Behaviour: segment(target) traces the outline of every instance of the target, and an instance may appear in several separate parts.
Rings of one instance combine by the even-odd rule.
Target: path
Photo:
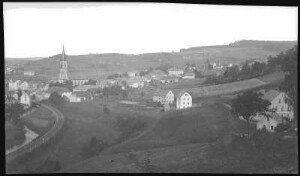
[[[64,118],[61,112],[54,108],[46,105],[42,104],[43,107],[48,109],[54,114],[55,118],[55,122],[53,126],[47,133],[35,140],[13,152],[6,155],[6,163],[8,163],[15,159],[16,158],[28,152],[30,152],[36,148],[40,146],[46,142],[51,138],[56,135],[56,133],[60,130],[63,125],[64,121]]]

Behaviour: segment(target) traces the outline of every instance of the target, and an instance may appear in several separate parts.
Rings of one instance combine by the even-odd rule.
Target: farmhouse
[[[132,71],[127,73],[129,77],[134,77],[138,76],[138,72],[136,71]]]
[[[21,85],[21,80],[18,80],[14,82],[14,81],[10,79],[8,83],[9,89],[9,90],[14,91],[18,89],[19,89],[20,83]]]
[[[62,93],[67,92],[72,92],[70,90],[64,87],[61,87],[53,86],[51,87],[45,92],[51,94],[55,92],[56,92],[60,95],[62,95]]]
[[[135,78],[130,78],[126,81],[128,86],[132,88],[140,88],[144,87],[144,80],[146,80],[141,77],[133,77]]]
[[[189,72],[185,72],[182,78],[183,79],[195,79],[195,73],[192,71],[187,71]]]
[[[74,88],[73,87],[73,92],[80,91],[87,91],[91,89],[99,89],[99,86],[95,85],[80,85],[82,86],[78,86]]]
[[[73,84],[73,86],[79,86],[83,85],[88,82],[88,79],[73,79],[71,80]]]
[[[20,98],[20,102],[21,104],[30,106],[31,105],[31,101],[30,97],[28,93],[24,91],[22,91],[22,94]]]
[[[160,91],[156,91],[153,96],[153,102],[160,102],[162,104],[172,104],[174,101],[174,95],[172,91],[170,90],[158,90]]]
[[[19,88],[22,90],[28,90],[29,89],[29,85],[28,82],[24,81],[23,83],[19,85]]]
[[[80,92],[76,92],[72,93],[78,98],[79,98],[80,102],[84,101],[93,100],[93,97],[91,93],[87,91],[81,91]]]
[[[34,71],[26,70],[25,72],[24,70],[24,75],[29,76],[34,76],[35,74],[35,72]]]
[[[168,69],[169,76],[170,75],[175,75],[180,76],[184,74],[184,70],[182,69],[173,67],[173,68]]]
[[[150,78],[154,80],[159,80],[168,75],[164,72],[160,70],[152,70],[151,72],[144,76],[148,78],[149,80]]]
[[[275,112],[270,114],[273,118],[272,120],[268,120],[268,117],[258,115],[252,118],[257,122],[257,128],[258,130],[262,128],[264,124],[266,128],[269,132],[273,132],[277,124],[284,123],[284,124],[290,122],[294,117],[294,115],[291,107],[288,103],[286,98],[287,96],[284,92],[280,92],[276,90],[271,90],[267,91],[265,90],[260,91],[263,93],[263,98],[268,100],[272,103],[271,104],[268,108],[275,110]],[[278,123],[273,122],[274,120]]]
[[[177,94],[176,99],[176,109],[178,110],[192,107],[192,97],[188,92],[184,91],[181,91]]]

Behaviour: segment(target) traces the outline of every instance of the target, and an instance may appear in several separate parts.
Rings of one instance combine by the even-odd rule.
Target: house
[[[22,82],[19,86],[20,89],[24,91],[29,89],[29,85],[28,82],[24,81],[25,82]]]
[[[141,77],[133,77],[135,78],[130,78],[126,81],[128,86],[132,88],[140,88],[144,87],[144,81],[146,80]]]
[[[174,93],[170,90],[159,90],[155,92],[153,96],[153,102],[160,102],[162,104],[172,104],[174,101]]]
[[[127,73],[129,77],[134,77],[138,76],[138,72],[136,71],[132,71]]]
[[[24,105],[30,106],[31,104],[31,100],[29,95],[26,91],[22,91],[22,94],[20,98],[20,103]]]
[[[267,131],[271,132],[275,132],[275,129],[280,122],[281,124],[281,119],[278,114],[275,114],[272,116],[276,118],[269,118],[267,117],[263,118],[257,122],[256,126],[257,130],[262,130],[264,127]]]
[[[66,101],[73,102],[80,102],[81,100],[81,98],[76,96],[76,95],[71,92],[64,92],[63,94],[62,92],[62,97],[66,99],[68,100]]]
[[[169,76],[170,75],[175,75],[180,76],[184,74],[184,70],[182,69],[173,67],[173,68],[168,69]]]
[[[270,113],[269,114],[273,117],[272,120],[267,120],[268,117],[262,116],[263,115],[258,115],[254,117],[253,118],[254,121],[257,121],[257,129],[260,130],[262,125],[265,125],[270,132],[273,132],[272,128],[276,128],[277,124],[284,123],[284,124],[290,122],[294,117],[293,111],[291,107],[288,103],[286,98],[287,96],[284,92],[280,92],[276,90],[263,90],[259,91],[263,94],[263,99],[270,100],[271,104],[268,109],[272,109],[276,112]],[[274,123],[273,120],[276,120],[277,123]],[[266,124],[269,123],[271,124]]]
[[[80,91],[87,91],[91,89],[99,89],[99,86],[95,85],[80,85],[82,86],[78,86],[74,88],[73,87],[73,92]]]
[[[175,83],[179,81],[178,77],[174,76],[166,76],[161,79],[160,80],[161,83]]]
[[[182,78],[183,79],[195,79],[195,73],[192,71],[187,71],[189,72],[185,72]]]
[[[9,90],[14,91],[18,90],[21,83],[21,80],[18,80],[14,82],[14,81],[10,79],[8,83]]]
[[[155,80],[159,80],[168,75],[164,72],[160,70],[152,70],[151,72],[144,76],[149,80],[149,79],[153,80],[151,79]]]
[[[55,92],[56,92],[60,95],[62,95],[62,93],[67,92],[71,92],[68,88],[55,86],[53,86],[49,88],[46,92],[47,93],[51,94],[50,95]]]
[[[73,79],[71,80],[74,87],[75,86],[79,86],[83,85],[88,82],[88,79]]]
[[[192,97],[188,92],[184,91],[180,91],[176,96],[176,109],[179,110],[192,107]]]
[[[84,101],[93,100],[93,97],[91,93],[87,91],[80,91],[72,93],[78,98],[79,98],[80,102]]]
[[[24,70],[24,75],[29,76],[34,76],[35,74],[35,72],[34,71],[26,70],[25,72]]]

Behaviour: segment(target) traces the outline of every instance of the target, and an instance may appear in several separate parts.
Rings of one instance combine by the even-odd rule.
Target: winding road
[[[22,147],[17,150],[6,155],[6,163],[8,163],[20,156],[25,154],[26,153],[30,152],[36,148],[40,146],[56,135],[57,133],[62,127],[64,123],[64,117],[62,113],[53,107],[43,104],[40,105],[47,109],[48,109],[53,113],[55,118],[55,122],[52,128],[46,133],[44,135]]]

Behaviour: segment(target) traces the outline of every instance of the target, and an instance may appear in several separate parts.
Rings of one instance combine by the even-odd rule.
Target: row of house
[[[179,91],[176,95],[170,90],[159,90],[155,92],[153,96],[153,102],[159,102],[164,105],[169,105],[174,103],[176,98],[176,109],[179,110],[188,108],[192,107],[192,96],[186,91]]]

